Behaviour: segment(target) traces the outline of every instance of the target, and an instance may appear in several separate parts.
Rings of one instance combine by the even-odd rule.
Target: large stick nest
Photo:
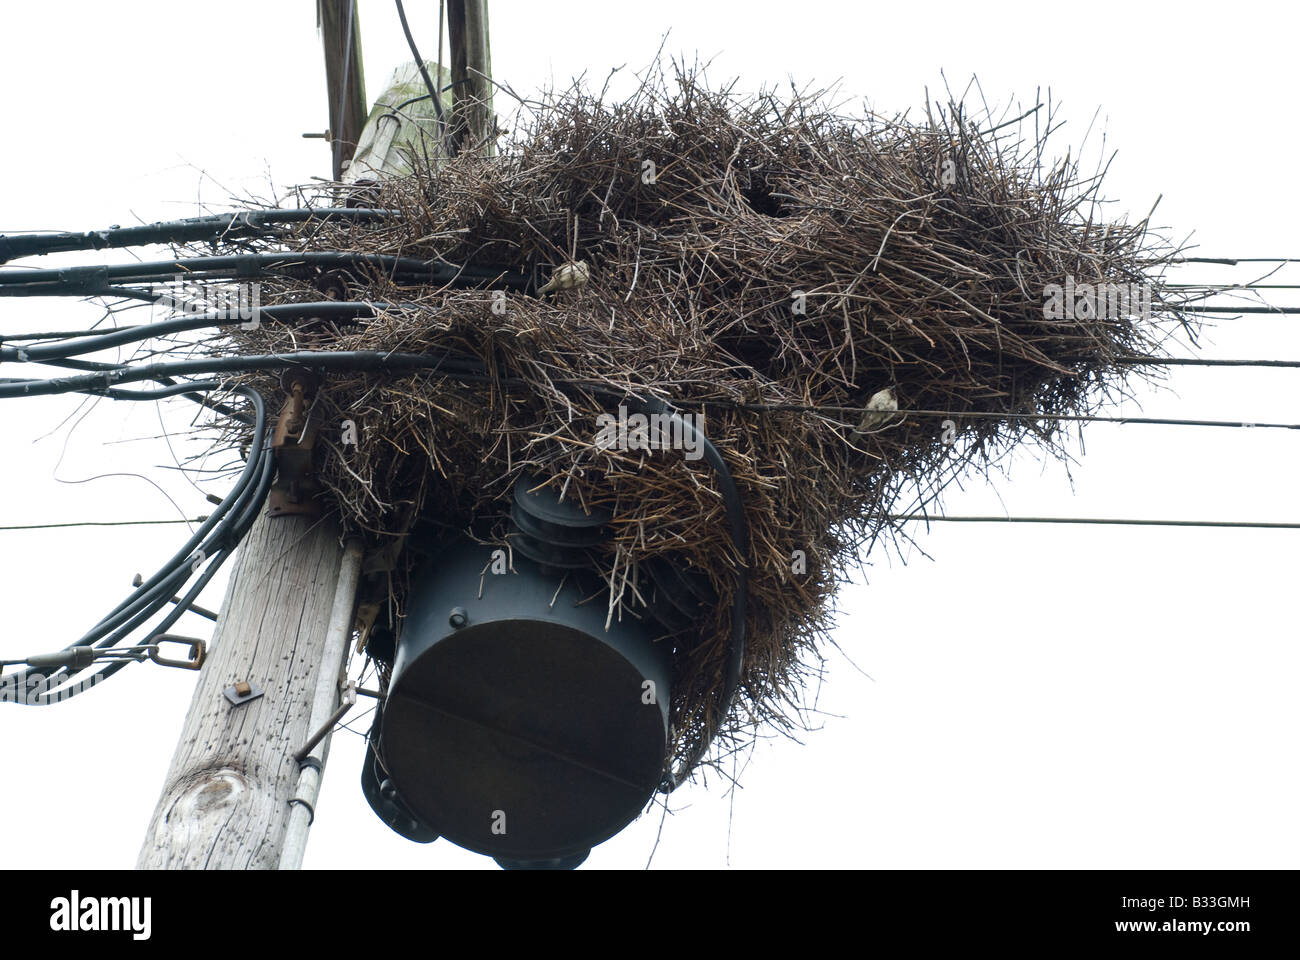
[[[379,548],[426,525],[468,529],[475,517],[504,518],[513,482],[530,472],[578,503],[613,509],[615,536],[601,555],[612,617],[638,615],[646,560],[660,556],[705,574],[719,597],[714,614],[676,637],[672,716],[677,759],[713,734],[742,744],[760,722],[787,728],[801,719],[801,692],[830,635],[833,589],[881,536],[900,534],[890,515],[924,503],[963,469],[987,465],[1022,440],[1064,455],[1057,416],[1087,414],[1119,392],[1135,368],[1120,359],[1155,355],[1162,323],[1139,317],[1046,319],[1043,300],[1049,283],[1152,284],[1152,316],[1181,324],[1177,305],[1163,297],[1162,271],[1174,250],[1146,225],[1102,222],[1099,181],[1067,160],[1049,164],[1034,121],[971,120],[958,103],[928,113],[925,121],[841,116],[820,97],[737,97],[682,74],[649,81],[627,102],[611,103],[578,87],[535,104],[497,159],[412,157],[415,174],[376,187],[363,203],[402,212],[382,223],[327,222],[293,231],[268,249],[363,251],[488,266],[545,279],[565,262],[586,261],[591,280],[580,288],[544,294],[509,293],[496,313],[491,291],[396,285],[382,276],[357,272],[263,283],[262,304],[335,298],[419,305],[359,324],[305,323],[234,331],[213,349],[256,354],[313,350],[455,351],[477,357],[493,372],[485,383],[427,373],[332,372],[313,411],[326,452],[319,465],[331,509]],[[607,450],[597,443],[599,414],[613,412],[610,398],[571,385],[594,382],[635,397],[661,397],[703,420],[741,491],[752,539],[745,655],[738,694],[729,717],[720,711],[737,557],[714,471],[676,450]],[[869,399],[888,387],[903,410],[952,412],[861,419]],[[344,419],[359,428],[355,448],[338,442]],[[273,379],[248,377],[275,396]],[[485,538],[506,542],[500,521]]]

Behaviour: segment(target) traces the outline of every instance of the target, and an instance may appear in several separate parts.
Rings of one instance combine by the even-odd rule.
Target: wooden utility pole
[[[341,179],[347,163],[355,150],[367,117],[367,104],[362,63],[359,20],[355,0],[317,0],[317,23],[321,32],[324,50],[329,109],[329,137],[332,149],[332,171],[334,180]]]
[[[486,156],[495,156],[495,119],[493,111],[493,88],[490,81],[491,67],[487,0],[446,0],[453,102],[450,130],[456,152],[477,151]]]
[[[351,634],[353,609],[362,560],[358,542],[342,547],[338,524],[304,515],[269,516],[261,514],[240,547],[221,612],[184,728],[138,861],[140,868],[229,869],[299,868],[328,752],[328,734],[300,761],[294,757],[335,713]],[[491,111],[486,0],[450,0],[452,60],[461,62],[460,111],[464,120],[461,147],[492,153],[495,121]],[[352,0],[318,0],[318,14],[325,46],[332,116],[365,118],[360,67],[360,39]],[[400,175],[406,171],[393,141],[391,103],[364,130],[341,124],[333,132],[335,179]],[[404,102],[416,71],[400,69],[381,101]],[[406,122],[418,134],[422,112],[430,131],[436,130],[432,103],[408,105]],[[356,143],[366,144],[367,161],[348,171]],[[351,87],[338,81],[344,75],[356,77]],[[351,29],[351,46],[338,39]],[[363,107],[347,104],[360,94]]]
[[[137,865],[145,869],[273,869],[278,866],[300,770],[293,756],[311,737],[311,711],[342,558],[337,525],[298,515],[274,518],[259,516],[240,548],[214,635],[158,805],[155,809]],[[233,704],[224,691],[248,683],[250,699]]]

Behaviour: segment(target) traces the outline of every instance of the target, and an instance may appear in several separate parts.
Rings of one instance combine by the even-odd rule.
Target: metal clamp
[[[149,646],[148,659],[161,666],[200,671],[206,657],[206,642],[201,639],[168,634],[161,634],[150,638],[151,642]],[[162,657],[159,653],[159,645],[164,642],[183,644],[189,648],[189,655],[187,659],[179,660]]]
[[[315,516],[320,513],[320,503],[314,498],[320,487],[314,475],[313,453],[317,430],[310,417],[318,385],[317,378],[306,369],[295,368],[285,371],[281,379],[282,386],[289,395],[276,422],[272,437],[271,447],[278,474],[268,499],[268,516],[302,515]]]

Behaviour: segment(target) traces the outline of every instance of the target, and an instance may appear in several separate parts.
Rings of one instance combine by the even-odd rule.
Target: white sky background
[[[907,560],[873,554],[866,579],[842,591],[838,643],[871,680],[830,650],[819,731],[758,746],[734,795],[716,777],[673,796],[653,867],[1296,867],[1297,855],[1296,557],[1300,531],[937,524]],[[495,0],[491,8],[493,72],[524,95],[584,72],[598,85],[612,66],[644,67],[669,31],[666,53],[711,59],[710,80],[748,90],[782,82],[838,84],[844,98],[890,114],[942,95],[941,69],[957,91],[976,73],[990,102],[1032,104],[1039,87],[1066,103],[1056,153],[1078,144],[1098,106],[1108,148],[1119,148],[1105,192],[1138,219],[1164,194],[1154,222],[1195,238],[1205,256],[1300,256],[1294,183],[1295,11],[1283,4],[1222,8],[1093,3],[1084,8],[1038,4],[520,3]],[[324,69],[311,2],[4,4],[0,39],[0,232],[98,228],[219,211],[232,194],[267,194],[330,172],[328,146],[299,134],[327,127]],[[0,867],[124,867],[133,865],[192,692],[194,675],[141,664],[74,701],[40,710],[0,704]],[[944,498],[947,512],[1297,521],[1298,433],[1093,424],[1074,476],[1024,457],[992,488],[978,480]],[[156,406],[102,402],[73,429],[63,423],[82,398],[54,397],[0,402],[0,524],[193,516],[210,510],[161,444]],[[0,532],[0,659],[56,649],[74,640],[176,549],[184,526]],[[362,739],[336,734],[306,865],[310,867],[496,867],[443,841],[427,847],[405,842],[373,817],[359,790]],[[1300,371],[1173,370],[1164,393],[1143,393],[1141,413],[1156,416],[1300,422]],[[1300,358],[1299,318],[1221,320],[1203,337],[1206,356]],[[373,99],[408,53],[391,2],[361,0],[367,94]],[[0,332],[85,327],[100,311],[76,301],[0,300]],[[593,852],[590,867],[643,867],[661,826],[657,810]],[[407,10],[423,54],[436,55],[436,3],[410,0]],[[126,259],[127,252],[24,260],[24,267]],[[1208,266],[1184,269],[1182,280],[1250,279],[1246,272]],[[168,426],[182,428],[193,408],[181,399],[165,406]],[[132,470],[165,487],[180,512],[152,485],[133,476],[60,483]],[[208,637],[209,623],[186,616],[177,629]],[[199,602],[219,605],[225,572]]]

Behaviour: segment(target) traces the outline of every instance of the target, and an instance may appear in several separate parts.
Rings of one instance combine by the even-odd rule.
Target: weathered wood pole
[[[477,152],[484,156],[494,156],[496,151],[490,50],[487,0],[448,0],[446,5],[449,40],[453,106],[450,130],[455,152]]]
[[[337,523],[296,515],[271,518],[262,512],[240,548],[203,670],[158,804],[153,815],[138,862],[139,868],[224,869],[271,869],[300,866],[306,836],[300,795],[316,796],[323,771],[293,759],[337,702],[339,671],[345,662],[360,555],[355,544],[344,550]],[[460,149],[495,154],[486,0],[448,0],[448,22],[452,52],[453,130],[458,110],[462,121]],[[333,129],[335,179],[356,180],[358,171],[345,174],[365,122],[359,31],[352,0],[318,0],[318,13],[325,46],[332,118],[348,57],[355,57],[341,117],[358,117],[354,133],[346,122]],[[363,168],[366,176],[400,175],[399,158],[385,149]],[[224,691],[242,682],[258,687],[262,695],[238,704],[231,704]],[[311,753],[322,767],[328,752],[328,736]],[[353,30],[351,47],[339,40]]]
[[[300,515],[270,518],[262,513],[239,549],[215,632],[163,790],[149,826],[137,866],[143,869],[275,869],[279,863],[300,769],[292,755],[311,737],[311,711],[343,554],[336,525]],[[223,691],[243,681],[263,691],[262,695],[235,706]]]
[[[339,180],[355,150],[367,117],[367,104],[363,74],[359,20],[355,0],[317,0],[317,21],[321,32],[324,50],[329,110],[329,133],[332,150],[332,175],[335,180]]]

